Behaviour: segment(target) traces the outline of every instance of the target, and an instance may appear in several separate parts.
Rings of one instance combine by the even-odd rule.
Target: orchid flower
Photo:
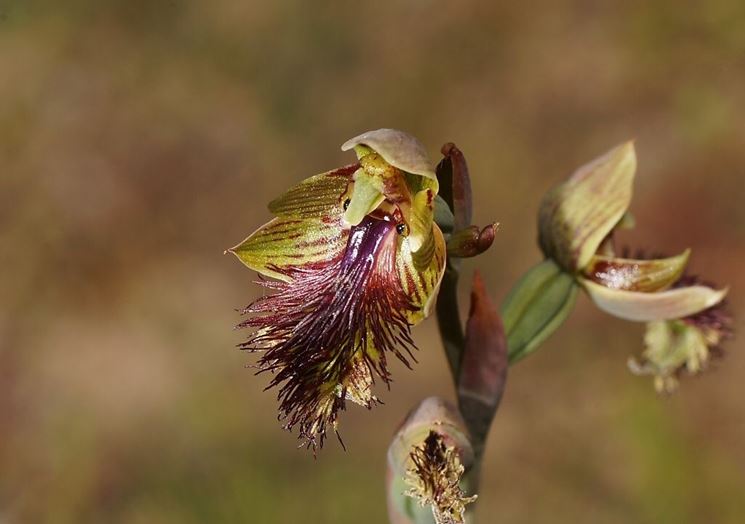
[[[648,323],[643,365],[632,360],[631,368],[637,373],[655,373],[657,390],[670,391],[676,383],[673,378],[683,366],[693,373],[699,371],[707,360],[708,348],[718,346],[723,337],[723,321],[714,326],[710,323],[701,324],[696,319],[709,318],[708,312],[720,305],[728,289],[719,289],[682,277],[690,254],[690,249],[674,257],[651,260],[620,257],[616,255],[613,243],[613,234],[616,229],[630,226],[633,221],[628,213],[636,167],[636,158],[633,142],[626,142],[577,170],[568,180],[548,193],[541,204],[539,216],[539,242],[543,252],[563,273],[571,276],[601,310],[623,319]]]
[[[393,354],[409,368],[415,346],[409,330],[429,314],[445,268],[446,248],[442,233],[434,221],[434,201],[439,184],[423,146],[415,138],[398,130],[383,129],[359,135],[343,144],[342,151],[353,149],[358,157],[357,163],[305,179],[268,205],[275,217],[230,250],[248,267],[271,279],[258,282],[270,292],[243,309],[250,316],[238,326],[254,330],[240,347],[252,352],[263,352],[256,367],[273,375],[268,388],[278,387],[279,416],[288,431],[298,426],[299,438],[309,447],[322,446],[328,430],[337,431],[339,413],[349,401],[370,408],[378,402],[371,389],[377,378],[389,386],[388,358]]]

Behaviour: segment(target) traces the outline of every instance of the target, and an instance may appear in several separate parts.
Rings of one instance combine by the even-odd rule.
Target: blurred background
[[[394,386],[372,413],[353,406],[341,418],[346,453],[332,439],[317,459],[296,447],[295,436],[279,429],[274,392],[261,392],[268,380],[243,367],[254,360],[234,347],[246,334],[233,331],[238,309],[256,297],[255,275],[223,252],[269,218],[265,203],[299,179],[352,161],[338,146],[360,132],[381,127],[401,128],[421,138],[435,159],[443,141],[454,141],[465,151],[472,171],[477,223],[501,222],[494,248],[465,267],[482,269],[494,298],[499,301],[522,272],[539,260],[534,216],[542,194],[578,166],[625,139],[637,138],[639,168],[633,206],[638,228],[622,238],[629,246],[674,253],[693,247],[692,270],[730,287],[730,309],[741,312],[745,295],[745,3],[739,0],[678,1],[568,2],[327,2],[211,0],[0,0],[0,523],[380,523],[386,520],[383,481],[388,440],[410,407],[432,393],[454,398],[433,319],[415,330],[420,362],[414,373],[394,364]],[[571,319],[534,355],[514,368],[490,437],[480,501],[481,523],[745,523],[745,359],[741,338],[729,342],[727,357],[702,376],[686,380],[675,397],[658,398],[649,379],[630,376],[626,357],[641,350],[643,326],[606,317],[582,297]]]

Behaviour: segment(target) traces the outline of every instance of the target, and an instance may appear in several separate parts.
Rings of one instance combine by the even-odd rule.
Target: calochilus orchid
[[[392,354],[409,367],[415,347],[409,330],[429,314],[445,268],[446,250],[443,234],[433,220],[438,181],[422,144],[404,132],[384,128],[363,134],[344,143],[341,150],[355,150],[357,163],[307,178],[268,205],[275,217],[231,250],[246,266],[271,279],[258,282],[270,292],[243,309],[248,316],[238,327],[254,329],[240,348],[263,353],[257,364],[260,373],[269,371],[273,376],[267,388],[278,387],[279,417],[288,431],[297,427],[300,439],[309,447],[322,446],[328,430],[337,431],[339,411],[344,410],[347,400],[371,409],[378,401],[371,389],[377,378],[387,385],[391,382],[387,360]]]
[[[688,278],[682,278],[689,257],[690,249],[674,257],[652,260],[617,257],[613,243],[613,234],[616,229],[630,226],[634,221],[628,213],[636,167],[636,157],[633,142],[626,142],[577,170],[569,179],[548,193],[541,204],[539,216],[539,243],[544,254],[564,273],[572,276],[601,310],[626,320],[648,322],[643,365],[633,361],[632,370],[655,374],[657,390],[670,391],[676,383],[673,379],[683,366],[692,372],[699,371],[707,359],[708,348],[718,346],[723,336],[722,315],[714,314],[715,322],[705,322],[724,298],[727,292]]]

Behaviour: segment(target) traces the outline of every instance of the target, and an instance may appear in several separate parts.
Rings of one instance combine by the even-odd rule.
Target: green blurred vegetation
[[[636,137],[640,163],[633,208],[639,226],[623,239],[633,246],[674,253],[692,246],[694,271],[731,286],[731,308],[739,312],[745,290],[745,192],[745,3],[735,0],[700,2],[443,2],[420,0],[403,3],[197,0],[0,0],[0,517],[2,523],[341,523],[384,522],[384,454],[396,425],[417,400],[435,392],[452,398],[445,360],[431,320],[415,331],[421,361],[414,373],[396,366],[392,391],[379,393],[386,404],[371,412],[352,408],[341,420],[347,453],[332,441],[315,462],[276,421],[274,393],[261,391],[267,382],[243,367],[252,359],[233,348],[243,335],[233,331],[238,309],[259,293],[251,273],[222,253],[269,217],[264,204],[292,182],[350,161],[337,147],[350,136],[379,127],[400,127],[420,137],[434,155],[444,141],[454,140],[469,156],[479,224],[498,219],[502,226],[492,251],[465,266],[481,268],[495,297],[501,297],[520,274],[538,260],[534,215],[543,192],[577,166],[624,139]],[[582,299],[571,320],[537,353],[515,367],[489,442],[480,505],[483,523],[737,523],[745,521],[745,359],[739,339],[730,343],[727,359],[668,399],[656,398],[650,382],[627,374],[625,359],[641,347],[641,327],[605,317]]]

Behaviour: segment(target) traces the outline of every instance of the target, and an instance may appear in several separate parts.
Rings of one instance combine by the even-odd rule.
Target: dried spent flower
[[[477,500],[477,495],[467,496],[459,485],[464,472],[464,467],[461,462],[455,447],[447,446],[441,435],[434,431],[430,431],[423,443],[414,447],[410,454],[410,458],[412,465],[407,471],[405,481],[409,488],[405,494],[417,500],[421,506],[430,505],[436,524],[463,524],[465,520],[465,506]]]

